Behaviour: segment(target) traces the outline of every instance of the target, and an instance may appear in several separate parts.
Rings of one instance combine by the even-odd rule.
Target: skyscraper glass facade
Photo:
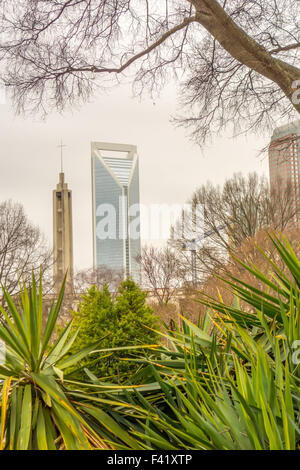
[[[140,228],[139,187],[139,169],[137,151],[136,146],[93,142],[91,150],[92,166],[93,225],[94,268],[105,267],[110,269],[122,271],[125,277],[130,276],[138,283],[140,276],[138,257],[141,251]]]

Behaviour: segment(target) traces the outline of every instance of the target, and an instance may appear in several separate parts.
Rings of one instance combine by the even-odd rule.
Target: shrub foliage
[[[128,354],[134,355],[134,350],[126,348],[151,344],[157,342],[158,336],[154,330],[158,327],[158,318],[153,314],[153,310],[146,303],[146,294],[132,279],[127,279],[120,284],[117,297],[113,299],[106,284],[101,291],[97,286],[91,287],[81,300],[78,310],[73,312],[73,330],[80,328],[72,349],[75,352],[103,338],[100,348],[108,351],[98,352],[83,360],[82,367],[87,367],[95,375],[103,379],[112,378],[118,381],[123,381],[125,376],[128,380],[128,374],[132,374],[142,366],[128,359]]]

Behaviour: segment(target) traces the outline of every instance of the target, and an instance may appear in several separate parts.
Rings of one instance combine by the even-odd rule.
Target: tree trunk
[[[295,91],[293,87],[293,82],[300,79],[300,69],[273,57],[267,50],[248,35],[234,22],[216,0],[189,0],[196,10],[196,21],[204,27],[221,45],[229,54],[239,62],[274,82],[279,86],[298,112],[300,113],[300,103],[297,104],[292,98]]]

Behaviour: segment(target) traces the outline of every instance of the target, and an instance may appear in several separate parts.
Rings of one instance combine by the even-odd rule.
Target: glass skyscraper
[[[140,279],[140,271],[138,259],[141,251],[140,228],[139,183],[139,164],[136,146],[108,143],[92,142],[91,147],[92,181],[93,221],[93,246],[94,268],[105,267],[123,272],[125,277],[131,276],[137,283]]]
[[[295,211],[294,222],[298,225],[300,225],[300,219],[299,215],[300,205],[300,120],[298,120],[282,126],[274,130],[269,148],[269,164],[270,182],[271,190],[278,188],[279,178],[284,185],[290,185],[292,190],[291,192],[291,196]]]

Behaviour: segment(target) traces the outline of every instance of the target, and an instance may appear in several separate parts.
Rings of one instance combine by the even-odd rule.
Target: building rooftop
[[[285,136],[285,135],[292,134],[299,134],[300,136],[300,119],[298,120],[297,120],[279,127],[274,130],[273,134],[271,139],[274,140],[278,139]]]

